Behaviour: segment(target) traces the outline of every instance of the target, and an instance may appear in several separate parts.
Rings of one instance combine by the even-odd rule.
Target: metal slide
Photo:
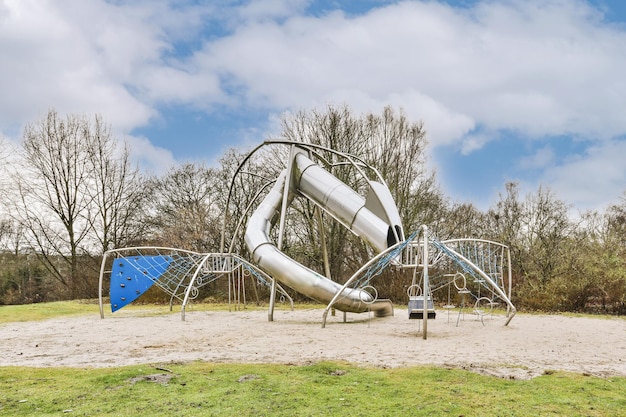
[[[291,203],[296,194],[308,198],[380,252],[404,239],[399,213],[388,189],[382,182],[370,181],[368,195],[364,198],[302,153],[297,153],[293,159],[293,175],[289,175],[288,169],[283,171],[271,190],[251,216],[248,222],[245,235],[245,242],[254,260],[261,269],[278,281],[311,298],[324,303],[329,303],[342,288],[341,285],[291,259],[278,249],[269,236],[270,231],[280,218],[281,210]],[[340,311],[360,313],[373,310],[377,316],[393,315],[393,306],[389,300],[377,300],[367,291],[346,288],[333,306]],[[285,193],[284,186],[289,186],[289,192]],[[286,197],[286,205],[282,204]]]

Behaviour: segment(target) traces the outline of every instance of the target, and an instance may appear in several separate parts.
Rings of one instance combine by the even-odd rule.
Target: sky
[[[488,209],[504,191],[505,182],[518,181],[522,194],[536,191],[541,185],[578,210],[601,210],[620,202],[626,187],[626,4],[621,0],[442,0],[438,1],[242,0],[0,0],[0,135],[8,143],[19,143],[25,125],[42,119],[51,108],[62,114],[101,115],[118,137],[129,142],[136,161],[148,172],[159,174],[178,163],[189,161],[212,164],[230,147],[249,148],[280,134],[280,118],[289,113],[347,105],[355,115],[381,114],[385,106],[404,111],[410,121],[423,121],[429,145],[430,162],[446,195],[454,201]]]

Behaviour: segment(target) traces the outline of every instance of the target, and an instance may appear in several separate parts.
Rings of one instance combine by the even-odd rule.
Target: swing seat
[[[424,296],[420,295],[421,296],[410,296],[408,306],[409,319],[423,319],[424,309]],[[436,314],[433,301],[431,297],[427,297],[427,306],[426,310],[428,319],[436,319]]]

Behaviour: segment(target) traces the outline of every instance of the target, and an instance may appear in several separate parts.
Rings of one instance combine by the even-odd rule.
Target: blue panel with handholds
[[[172,261],[171,256],[163,256],[139,256],[120,258],[115,259],[113,265],[110,282],[110,300],[112,312],[115,312],[135,300],[148,290],[163,274],[169,266]]]

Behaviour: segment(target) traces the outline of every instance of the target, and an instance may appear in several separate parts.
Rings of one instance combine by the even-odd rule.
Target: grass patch
[[[99,309],[97,300],[76,300],[74,301],[65,301],[17,305],[0,305],[0,324],[12,322],[36,321],[65,316],[76,316],[94,314],[99,314]]]
[[[148,365],[100,369],[0,367],[0,416],[56,416],[60,415],[103,416],[233,416],[383,416],[392,415],[431,416],[447,415],[452,416],[626,416],[626,378],[616,377],[606,379],[553,371],[531,380],[506,380],[461,370],[432,367],[416,367],[397,369],[364,368],[344,363],[326,362],[308,366],[221,364],[195,362],[184,364]],[[97,301],[88,300],[0,307],[0,322],[38,320],[64,316],[99,314]],[[151,305],[126,306],[122,313],[146,315],[170,314],[168,305]],[[209,311],[228,310],[228,304],[198,303],[192,306],[192,311]],[[321,308],[321,305],[301,304],[299,308]],[[266,306],[249,306],[248,309],[266,309]]]
[[[98,299],[92,300],[79,300],[17,305],[0,305],[0,324],[14,322],[35,321],[61,317],[88,315],[99,315],[99,308]],[[142,304],[137,303],[126,306],[114,314],[119,315],[130,315],[151,316],[170,313],[169,304]],[[187,306],[187,312],[202,311],[225,311],[238,309],[243,309],[243,306],[228,305],[228,303],[192,303]],[[295,309],[325,308],[320,304],[309,304],[305,303],[294,305]],[[267,310],[267,305],[247,304],[245,310]],[[285,310],[290,309],[289,304],[277,304],[275,310]],[[105,315],[111,315],[110,305],[105,302],[104,307]],[[173,306],[173,312],[180,312],[180,303]]]
[[[0,324],[12,322],[35,321],[60,317],[90,315],[99,315],[98,299],[65,301],[18,305],[0,305]],[[170,314],[169,304],[146,304],[134,303],[113,314],[118,315],[147,316],[157,316],[163,314]],[[201,302],[197,303],[190,303],[187,307],[187,312],[243,310],[243,306],[234,304],[209,302]],[[613,319],[617,316],[576,313],[560,313],[560,315],[572,317],[595,318]],[[295,310],[324,309],[326,305],[314,303],[296,303],[294,306]],[[268,304],[256,305],[254,302],[245,306],[245,310],[268,310]],[[488,320],[491,315],[495,317],[504,316],[506,312],[504,309],[494,309],[492,313],[483,317]],[[459,308],[440,312],[443,318],[448,314],[454,318],[459,312]],[[274,308],[278,311],[291,309],[290,305],[286,303],[279,303]],[[528,312],[517,312],[517,316],[539,314],[545,315],[550,313]],[[109,304],[105,301],[104,306],[105,315],[112,315]],[[471,306],[464,310],[465,315],[473,315]],[[175,304],[172,312],[180,312],[180,304]],[[401,305],[394,308],[399,311],[404,311],[407,306]],[[617,318],[626,320],[626,316]]]
[[[431,416],[436,415],[465,416],[532,416],[545,415],[590,416],[626,416],[626,378],[605,379],[558,372],[526,381],[510,381],[459,370],[428,367],[394,369],[362,368],[343,363],[323,363],[307,366],[269,365],[232,365],[195,362],[186,364],[150,365],[102,369],[0,367],[0,416],[40,416],[61,415],[135,416],[139,415],[162,416],[381,416],[392,415]]]

